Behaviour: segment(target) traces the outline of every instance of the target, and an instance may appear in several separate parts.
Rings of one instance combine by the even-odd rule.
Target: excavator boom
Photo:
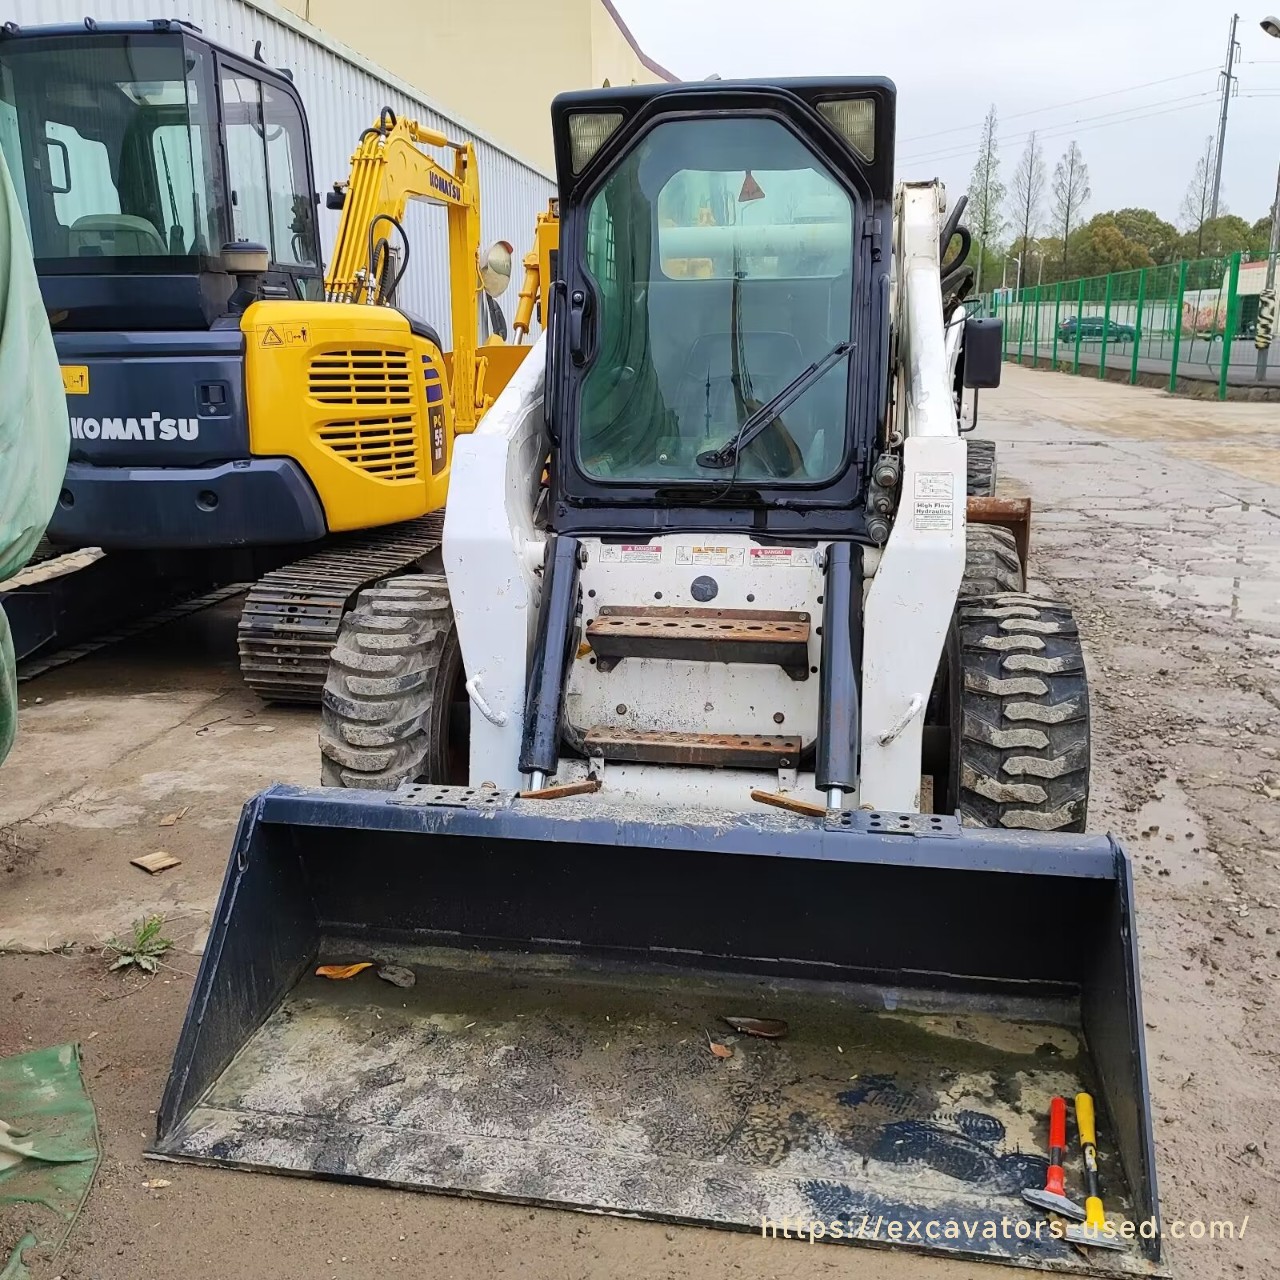
[[[335,203],[341,202],[342,213],[331,265],[325,279],[325,297],[330,301],[388,304],[394,291],[394,279],[388,280],[391,231],[398,231],[406,256],[409,251],[402,221],[410,199],[423,199],[447,206],[448,221],[453,377],[455,392],[455,432],[471,432],[486,401],[478,376],[476,341],[480,288],[480,199],[477,161],[472,143],[451,141],[443,134],[410,119],[400,119],[385,107],[377,125],[365,130],[353,154],[348,182],[335,187]],[[425,146],[448,148],[453,154],[453,168],[446,168],[421,149]]]

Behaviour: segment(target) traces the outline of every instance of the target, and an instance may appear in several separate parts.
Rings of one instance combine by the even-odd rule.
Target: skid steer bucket
[[[1088,1089],[1098,1100],[1102,1192],[1109,1212],[1152,1230],[1156,1200],[1128,856],[1111,838],[965,830],[952,817],[844,812],[825,819],[687,809],[655,813],[593,796],[524,801],[505,791],[417,786],[390,794],[275,786],[247,804],[159,1116],[153,1155],[784,1235],[902,1244],[1050,1267],[1156,1272],[1158,1238],[1132,1238],[1122,1253],[1083,1255],[1058,1238],[1019,1192],[1044,1185],[1049,1098]],[[782,1038],[763,1038],[730,1028],[727,1017],[785,1022]],[[346,981],[316,975],[317,964],[375,963]],[[414,973],[409,988],[379,978],[388,964]]]

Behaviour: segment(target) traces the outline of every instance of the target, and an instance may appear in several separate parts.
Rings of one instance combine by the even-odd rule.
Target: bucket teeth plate
[[[962,833],[961,823],[955,815],[893,813],[867,810],[844,810],[829,815],[823,824],[829,831],[841,830],[888,835],[901,835],[922,838],[957,839]]]
[[[437,806],[479,809],[499,809],[509,807],[514,797],[514,793],[487,787],[476,788],[430,784],[408,784],[402,786],[388,796],[388,803],[406,806]]]

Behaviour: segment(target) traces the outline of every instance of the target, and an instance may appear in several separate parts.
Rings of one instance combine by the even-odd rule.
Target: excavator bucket
[[[413,786],[391,794],[273,786],[246,806],[158,1120],[153,1156],[816,1239],[891,1243],[1053,1269],[1159,1273],[1157,1213],[1129,858],[1112,838],[962,829],[953,817],[848,811],[824,817],[634,807],[599,794],[542,801],[492,789]],[[1108,1212],[1135,1225],[1122,1252],[1076,1251],[1019,1193],[1045,1184],[1049,1099],[1082,1091],[1098,1099],[1100,1183]],[[352,977],[320,976],[319,966],[362,965]],[[1068,1191],[1082,1199],[1075,1155],[1068,1158]]]

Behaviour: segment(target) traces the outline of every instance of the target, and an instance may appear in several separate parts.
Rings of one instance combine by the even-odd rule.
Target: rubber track
[[[444,512],[438,512],[404,523],[359,534],[265,575],[249,590],[239,624],[238,639],[241,673],[247,685],[266,701],[319,705],[343,616],[362,588],[406,569],[441,545]]]
[[[17,681],[22,683],[93,653],[105,647],[136,636],[217,604],[246,591],[249,584],[234,583],[213,590],[94,637],[86,642],[66,648],[53,650],[46,657],[39,652],[34,657],[20,661],[17,667]]]

